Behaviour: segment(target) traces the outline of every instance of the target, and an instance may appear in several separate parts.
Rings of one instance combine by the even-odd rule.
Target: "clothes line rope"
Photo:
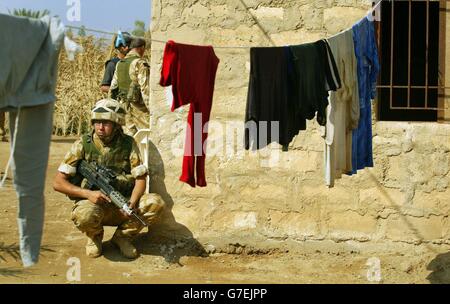
[[[83,27],[71,26],[66,25],[65,28],[83,30],[90,32],[105,34],[113,36],[117,34],[116,33],[105,31],[87,28]],[[258,47],[256,46],[214,46],[215,49],[237,49],[241,48],[244,49],[248,49],[252,47]],[[164,44],[168,42],[166,41],[154,39],[150,39],[151,42],[155,42]],[[138,36],[134,36],[140,38],[144,38],[146,37]]]
[[[116,33],[105,31],[94,29],[87,28],[83,27],[71,26],[66,25],[65,27],[70,29],[74,29],[83,30],[91,32],[105,34],[113,36],[117,34]],[[213,46],[214,49],[249,49],[253,47],[266,47],[264,46]],[[363,18],[365,18],[371,15],[378,8],[382,1],[383,0],[379,0],[366,14]],[[168,42],[166,41],[154,39],[148,39],[152,42],[155,42],[164,44]],[[346,31],[347,30],[351,29],[351,27],[331,36],[332,37],[333,37],[342,33]],[[140,38],[144,38],[146,37],[138,36],[134,36]]]

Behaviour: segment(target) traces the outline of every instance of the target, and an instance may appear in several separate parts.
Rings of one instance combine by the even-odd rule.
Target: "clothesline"
[[[83,30],[96,33],[99,33],[111,35],[111,36],[116,35],[116,33],[99,30],[82,27],[72,26],[66,26],[66,28],[74,29]],[[256,46],[214,46],[215,49],[236,49],[240,48],[244,49],[248,49],[252,47],[258,47]],[[155,42],[164,44],[168,42],[166,41],[154,39],[150,39],[151,42]],[[146,37],[139,36],[135,36],[140,38],[144,38]]]
[[[117,34],[116,33],[105,31],[87,28],[83,27],[71,26],[66,25],[66,28],[74,29],[83,30],[91,32],[105,34],[113,36]],[[253,47],[260,47],[258,46],[213,46],[214,49],[249,49]],[[366,17],[371,15],[378,8],[382,1],[383,0],[380,0],[371,8],[363,18],[367,18]],[[148,39],[152,42],[155,42],[164,44],[168,42],[166,41],[155,39]],[[333,37],[342,33],[350,29],[351,27],[331,36]],[[146,37],[139,36],[135,36],[140,38],[144,38]]]

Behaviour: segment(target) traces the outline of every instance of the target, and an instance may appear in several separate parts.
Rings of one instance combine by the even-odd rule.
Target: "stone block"
[[[325,28],[329,33],[334,34],[344,30],[352,27],[355,23],[357,21],[364,15],[366,11],[358,8],[348,7],[333,7],[331,8],[325,8],[323,14],[323,23]]]
[[[386,228],[386,237],[391,240],[396,241],[420,243],[420,242],[441,239],[443,230],[443,218],[441,217],[431,216],[430,218],[420,217],[414,217],[403,215],[388,217]]]
[[[419,217],[423,216],[428,217],[431,215],[439,216],[443,215],[440,209],[440,200],[433,194],[429,193],[425,193],[421,191],[416,191],[413,199],[412,204],[408,204],[404,209],[404,213],[408,215]]]
[[[340,213],[334,213],[330,215],[330,219],[327,224],[329,232],[330,237],[334,239],[341,240],[348,240],[352,239],[364,241],[370,240],[372,235],[376,234],[377,228],[377,220],[369,215],[362,216],[355,212],[351,211],[347,211]]]
[[[255,212],[238,212],[240,213],[235,213],[234,218],[234,227],[239,229],[243,229],[256,228],[257,222],[257,213]]]
[[[291,212],[283,212],[275,210],[270,210],[268,214],[267,223],[264,230],[268,237],[275,238],[284,238],[288,237],[296,239],[303,239],[308,237],[317,236],[320,232],[318,222],[319,220],[318,213],[313,210],[305,213]]]

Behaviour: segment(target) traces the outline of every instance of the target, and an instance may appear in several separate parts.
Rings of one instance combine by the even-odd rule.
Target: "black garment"
[[[106,62],[105,65],[105,70],[103,79],[101,83],[101,86],[106,85],[106,86],[110,86],[112,81],[116,66],[116,64],[121,60],[117,57],[114,57]]]
[[[293,46],[289,46],[292,52],[295,71],[295,77],[294,84],[297,91],[295,96],[299,115],[309,120],[313,119],[317,111],[317,122],[323,126],[326,124],[326,108],[328,104],[328,91],[331,90],[335,91],[341,87],[341,83],[337,67],[332,53],[326,40],[320,40],[320,41]]]
[[[306,129],[306,121],[301,117],[297,116],[294,94],[294,67],[291,61],[292,57],[289,47],[257,47],[250,49],[251,68],[247,100],[245,119],[246,126],[245,133],[245,149],[250,149],[254,150],[263,148],[272,142],[277,142],[285,147],[289,144],[298,131]],[[252,122],[256,123],[256,127],[252,127]],[[277,122],[279,128],[276,130]]]

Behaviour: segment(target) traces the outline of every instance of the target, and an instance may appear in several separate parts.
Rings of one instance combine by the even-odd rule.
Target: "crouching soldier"
[[[161,197],[155,193],[145,194],[147,169],[142,163],[138,147],[133,138],[123,133],[122,127],[125,123],[126,112],[120,103],[112,99],[102,99],[96,103],[91,113],[92,132],[75,142],[61,164],[55,177],[53,186],[55,190],[67,195],[75,201],[72,212],[72,219],[76,227],[87,236],[86,254],[91,257],[99,257],[102,253],[102,242],[104,230],[103,226],[118,226],[111,240],[120,250],[123,255],[128,258],[136,258],[138,253],[131,240],[145,227],[142,223],[133,219],[112,203],[110,198],[98,190],[89,190],[86,186],[86,181],[77,171],[77,167],[81,161],[94,162],[111,170],[115,173],[114,188],[129,200],[129,207],[135,211],[147,224],[149,228],[158,221],[164,208],[165,204]]]

